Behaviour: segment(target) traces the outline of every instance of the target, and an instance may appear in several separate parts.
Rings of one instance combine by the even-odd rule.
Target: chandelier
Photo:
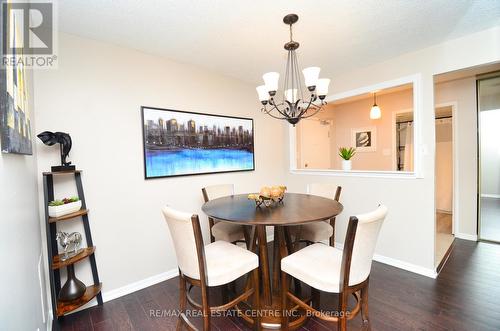
[[[286,64],[284,86],[283,91],[280,96],[277,95],[279,78],[279,72],[269,72],[263,75],[264,84],[256,88],[259,99],[263,106],[262,111],[274,118],[284,120],[295,126],[301,119],[313,116],[320,111],[326,103],[324,100],[328,92],[328,87],[331,79],[323,78],[319,79],[320,67],[309,67],[302,70],[304,77],[304,86],[302,83],[302,78],[300,74],[296,51],[299,47],[299,43],[293,40],[292,25],[298,21],[298,15],[294,14],[288,14],[283,18],[283,22],[289,26],[290,34],[290,41],[284,44],[284,48],[288,51],[288,55]],[[308,98],[304,99],[304,93]]]

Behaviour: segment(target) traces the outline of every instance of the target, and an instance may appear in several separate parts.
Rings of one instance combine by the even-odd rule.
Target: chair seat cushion
[[[343,251],[339,249],[323,244],[317,243],[306,247],[286,257],[281,260],[281,270],[307,284],[319,290],[332,293],[339,293],[341,264]],[[362,282],[353,277],[354,284],[350,281],[350,285],[354,285]]]
[[[307,240],[311,242],[319,242],[324,240],[328,240],[333,234],[333,228],[328,222],[322,221],[318,221],[320,222],[315,222],[304,224],[301,229],[300,239]]]
[[[244,239],[244,233],[243,226],[241,225],[229,222],[220,221],[215,223],[212,229],[212,234],[217,242],[219,240],[230,242],[234,242],[238,240]]]
[[[208,286],[217,286],[229,283],[251,271],[259,266],[258,256],[255,254],[247,250],[225,241],[216,241],[205,246],[205,253],[207,269]]]

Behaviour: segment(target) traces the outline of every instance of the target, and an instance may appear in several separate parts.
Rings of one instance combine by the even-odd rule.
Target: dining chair
[[[184,325],[188,330],[197,330],[185,313],[187,302],[194,308],[201,310],[203,318],[203,331],[209,331],[211,327],[210,323],[211,315],[222,311],[226,311],[251,296],[253,300],[253,309],[259,312],[260,304],[258,267],[259,263],[257,255],[245,249],[224,241],[217,241],[204,246],[198,215],[181,212],[167,206],[161,209],[169,229],[174,245],[179,270],[180,290],[179,302],[180,306],[180,314],[176,329],[180,331]],[[253,286],[247,289],[236,298],[219,306],[209,306],[209,287],[225,285],[245,275],[251,273]],[[194,286],[199,287],[201,291],[201,304],[195,301],[190,295],[190,291]],[[260,330],[261,325],[259,314],[254,314],[253,325],[253,330]],[[190,284],[188,289],[186,283]]]
[[[289,299],[293,304],[305,309],[311,315],[330,322],[337,322],[337,330],[346,330],[347,320],[351,320],[361,311],[363,326],[369,328],[368,303],[368,294],[369,278],[374,251],[381,226],[387,214],[387,207],[382,205],[375,210],[365,214],[350,217],[343,250],[320,243],[313,244],[281,259],[281,275],[282,291],[281,295],[282,307],[287,307]],[[289,291],[289,278],[291,276],[311,286],[312,294],[312,302],[310,306]],[[325,313],[319,310],[319,291],[339,294],[338,311]],[[356,301],[356,305],[351,311],[347,311],[348,296],[352,294]],[[288,318],[285,310],[282,315],[282,330],[288,330]]]
[[[335,217],[334,217],[327,221],[314,222],[305,224],[301,226],[299,232],[298,230],[296,241],[304,241],[308,244],[329,240],[330,246],[334,247],[335,239]],[[315,195],[332,199],[338,202],[339,201],[342,188],[333,184],[316,183],[307,185],[307,194]]]
[[[211,242],[221,240],[232,243],[245,242],[249,245],[249,235],[242,225],[216,220],[208,216],[210,232],[210,238]],[[203,197],[205,202],[221,197],[234,195],[234,184],[223,184],[221,185],[213,185],[202,188]]]

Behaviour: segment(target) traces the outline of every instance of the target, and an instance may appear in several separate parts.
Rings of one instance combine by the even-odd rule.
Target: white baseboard
[[[103,292],[103,301],[106,302],[148,287],[178,276],[178,268],[156,275],[147,278],[109,291]]]
[[[432,269],[426,268],[416,265],[399,260],[391,258],[377,254],[374,254],[374,260],[378,262],[386,264],[398,268],[418,274],[428,277],[432,278],[436,278],[438,274],[437,274],[436,270]]]
[[[373,260],[378,262],[392,266],[401,269],[435,279],[438,275],[435,269],[431,269],[420,266],[410,263],[396,259],[388,257],[378,254],[374,254]],[[342,249],[343,247],[343,243],[335,242],[335,247]]]
[[[500,199],[500,195],[496,194],[481,194],[481,198],[491,198]]]
[[[124,286],[122,287],[107,291],[102,293],[103,302],[107,302],[140,290],[159,283],[178,276],[178,269],[176,268],[163,273],[158,274],[144,279]],[[80,311],[97,305],[96,299],[93,300],[81,307],[80,307],[67,315],[72,314]],[[49,321],[53,321],[50,318]]]
[[[463,233],[455,233],[455,237],[461,239],[473,241],[477,241],[478,240],[478,236],[476,235],[467,234]]]

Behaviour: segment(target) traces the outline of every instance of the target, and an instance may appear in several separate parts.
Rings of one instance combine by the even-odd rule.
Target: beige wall
[[[177,269],[172,242],[160,211],[166,204],[200,215],[204,236],[208,240],[208,221],[201,210],[202,200],[201,188],[206,185],[235,182],[237,192],[257,191],[263,185],[284,183],[286,158],[283,137],[284,123],[272,119],[261,113],[254,86],[187,65],[172,62],[166,59],[92,40],[61,34],[59,38],[59,69],[39,71],[35,74],[36,93],[36,132],[47,130],[69,132],[74,144],[69,158],[83,173],[83,180],[94,242],[97,246],[96,257],[106,299],[117,294],[113,291],[126,286],[134,288],[134,283],[152,277],[157,280],[164,277],[163,273]],[[256,171],[144,180],[143,158],[140,105],[254,118]],[[40,170],[46,170],[59,161],[57,148],[43,146],[37,141],[39,153],[38,164]],[[55,197],[62,197],[75,192],[72,181],[61,179]],[[76,266],[76,274],[87,283],[91,280],[89,264],[85,261]],[[77,222],[65,222],[60,229],[82,231]]]
[[[377,103],[380,107],[382,112],[382,118],[377,120],[371,120],[369,117],[369,112],[373,103],[373,98],[368,98],[348,103],[332,106],[335,118],[333,125],[335,126],[335,144],[333,148],[336,152],[340,147],[347,146],[352,146],[352,129],[372,127],[376,128],[376,150],[372,152],[364,152],[358,151],[352,161],[353,170],[376,170],[389,171],[396,170],[394,166],[395,140],[393,136],[393,116],[394,112],[405,110],[411,111],[413,104],[412,90],[406,90],[393,93],[381,95],[377,97]],[[334,160],[335,164],[333,169],[341,169],[341,158],[337,156]]]
[[[332,77],[332,94],[339,93],[418,73],[422,75],[422,94],[415,96],[422,107],[420,135],[422,144],[416,147],[421,151],[420,163],[422,170],[422,178],[415,179],[354,176],[339,174],[321,176],[308,174],[291,173],[288,180],[290,189],[304,192],[308,182],[329,182],[343,186],[342,201],[344,205],[344,212],[337,219],[337,242],[343,242],[347,224],[348,216],[374,209],[380,202],[389,206],[389,214],[382,228],[376,252],[384,261],[396,264],[418,272],[427,273],[434,269],[435,226],[435,145],[434,88],[433,75],[492,62],[500,61],[500,26],[391,59],[381,63],[353,71],[347,74]],[[469,154],[459,154],[464,160],[463,175],[464,189],[460,191],[460,231],[466,236],[475,236],[476,228],[471,222],[475,221],[475,191],[471,189],[475,180],[475,154],[472,150]],[[460,119],[459,130],[465,132],[460,139],[464,146],[474,145],[474,138],[469,134],[475,126],[474,117],[467,114],[464,119]]]
[[[442,119],[440,120],[436,120],[436,209],[439,211],[452,213],[453,208],[453,157],[452,128],[452,119]]]

